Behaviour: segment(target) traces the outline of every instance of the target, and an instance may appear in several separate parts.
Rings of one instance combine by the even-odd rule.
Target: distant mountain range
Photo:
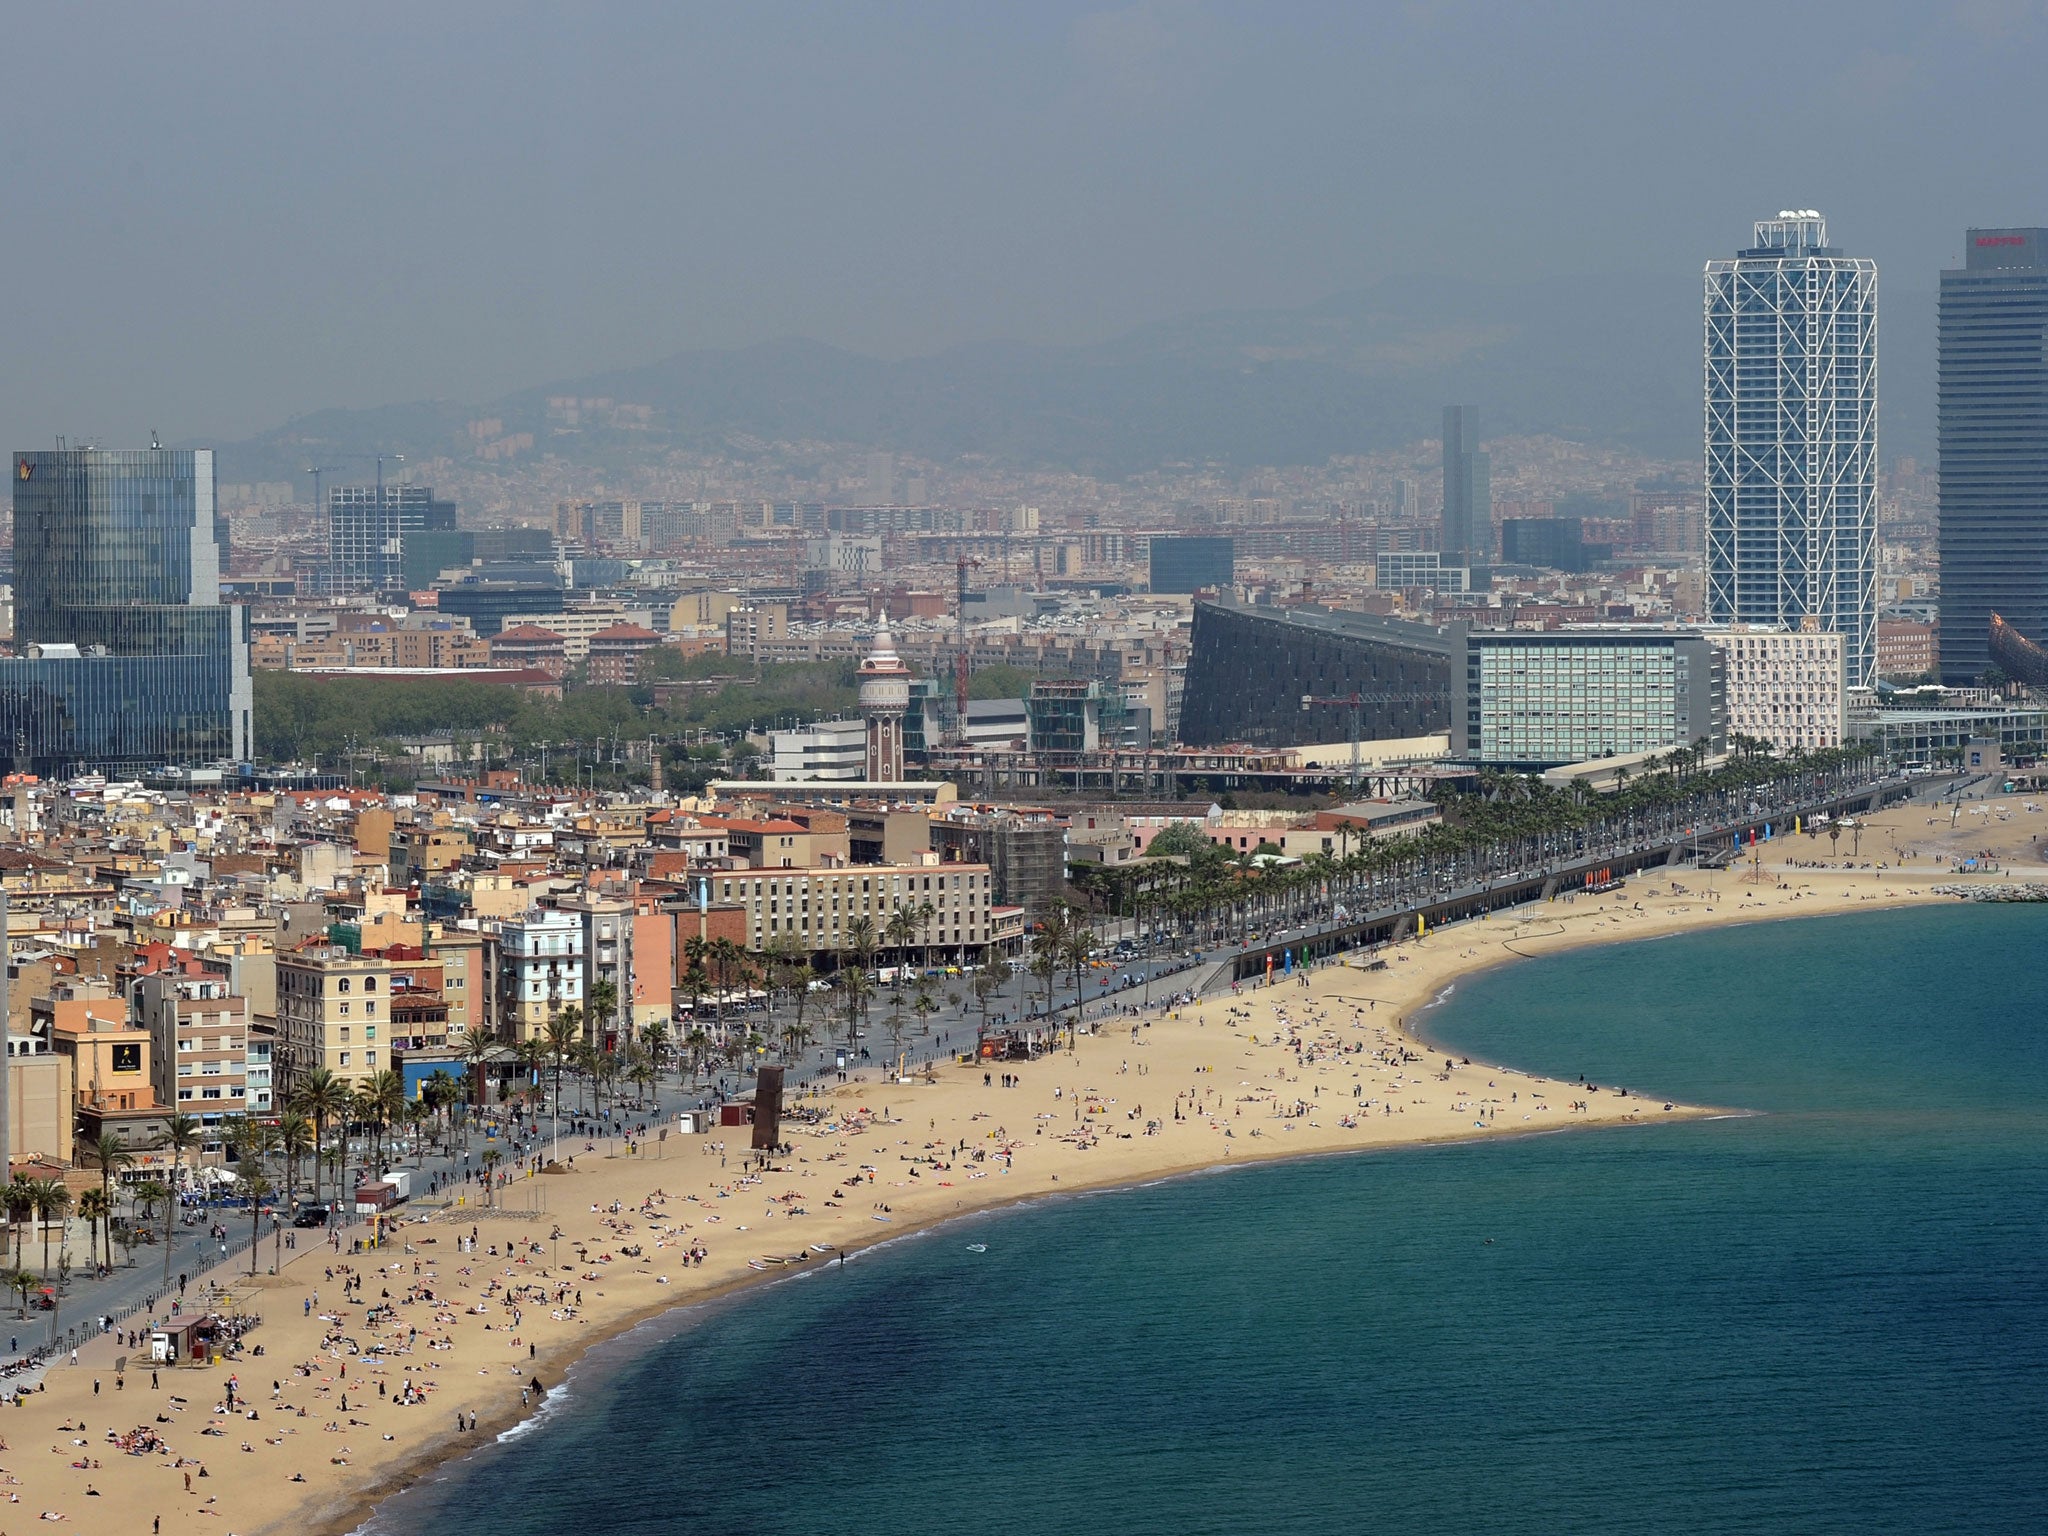
[[[382,450],[419,458],[474,455],[471,421],[497,419],[505,435],[532,433],[535,450],[612,472],[677,447],[739,453],[796,442],[873,447],[947,462],[982,456],[1018,468],[1061,468],[1115,479],[1173,464],[1294,465],[1397,446],[1436,434],[1445,402],[1475,406],[1486,435],[1546,434],[1684,460],[1700,451],[1699,280],[1691,275],[1618,275],[1479,285],[1435,277],[1394,278],[1302,309],[1213,313],[1149,325],[1105,343],[1061,348],[993,341],[891,362],[804,340],[682,353],[656,364],[554,382],[479,404],[432,402],[313,413],[243,443],[220,445],[225,480],[285,480],[334,454]],[[1934,296],[1887,293],[1881,301],[1881,444],[1885,455],[1933,455]],[[572,421],[548,402],[564,397],[610,399],[645,411],[584,413]]]

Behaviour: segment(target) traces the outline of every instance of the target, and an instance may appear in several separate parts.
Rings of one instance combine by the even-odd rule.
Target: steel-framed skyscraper
[[[1941,558],[1940,655],[1943,680],[1953,685],[1973,684],[1995,661],[1988,647],[1994,613],[2035,644],[2048,643],[2048,228],[1983,228],[1967,231],[1964,267],[1941,273],[1939,338],[1940,553]]]
[[[1876,668],[1876,266],[1871,260],[1847,257],[1829,245],[1824,218],[1810,209],[1756,222],[1754,244],[1731,260],[1709,261],[1705,277],[1705,476],[1708,612],[1715,621],[1797,626],[1808,617],[1843,636],[1846,675],[1851,687],[1873,682]]]

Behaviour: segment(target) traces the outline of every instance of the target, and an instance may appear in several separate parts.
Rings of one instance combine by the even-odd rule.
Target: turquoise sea
[[[2044,1532],[2048,1516],[2048,907],[1957,907],[1783,923],[1558,957],[1471,979],[1429,1017],[1431,1036],[1453,1052],[1762,1114],[1333,1158],[1201,1176],[977,1217],[724,1304],[666,1320],[595,1353],[542,1420],[386,1505],[372,1529],[395,1536],[459,1529],[522,1536],[544,1533],[1110,1532],[1165,1536],[1347,1528],[1396,1532]]]

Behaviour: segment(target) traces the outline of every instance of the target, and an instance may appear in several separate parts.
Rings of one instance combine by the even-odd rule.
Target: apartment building
[[[496,1026],[501,1036],[516,1042],[543,1036],[550,1021],[568,1006],[584,1007],[586,996],[584,969],[585,942],[581,913],[535,908],[498,924],[494,989]]]
[[[277,1030],[273,1063],[275,1088],[286,1094],[313,1069],[323,1067],[353,1090],[391,1064],[391,1003],[393,962],[384,956],[352,953],[341,946],[318,945],[280,954],[277,959]]]
[[[1736,626],[1707,632],[1707,638],[1723,652],[1727,733],[1768,741],[1779,752],[1833,748],[1842,744],[1846,723],[1845,653],[1843,635],[1809,626],[1799,630]]]
[[[851,945],[848,928],[855,918],[867,918],[878,940],[898,908],[930,906],[931,912],[912,945],[935,958],[941,953],[969,960],[990,941],[991,871],[987,864],[924,865],[734,871],[710,876],[712,901],[744,911],[748,949],[759,953],[781,939],[791,940],[804,952],[822,955],[843,954]]]
[[[247,1000],[232,994],[224,978],[162,971],[137,977],[130,992],[131,1018],[150,1034],[153,1087],[157,1102],[200,1120],[204,1147],[203,1162],[223,1161],[222,1128],[225,1121],[248,1111],[247,1081],[250,1032]]]

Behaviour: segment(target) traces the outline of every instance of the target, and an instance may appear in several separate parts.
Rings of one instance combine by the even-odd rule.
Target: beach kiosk
[[[206,1345],[200,1334],[201,1325],[207,1320],[198,1316],[171,1319],[153,1328],[150,1337],[150,1359],[152,1364],[175,1366],[188,1359],[204,1361]]]

